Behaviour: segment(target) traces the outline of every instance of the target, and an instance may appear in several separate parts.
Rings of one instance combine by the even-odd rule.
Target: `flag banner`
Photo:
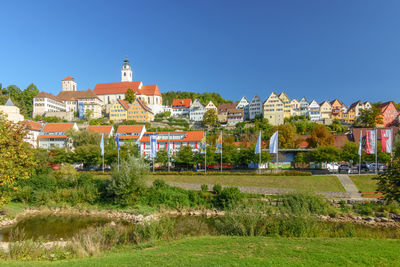
[[[362,136],[363,138],[362,134],[362,130],[361,129],[360,134],[359,142],[358,155],[360,155],[361,157],[362,153]]]
[[[255,154],[260,154],[261,152],[261,133],[260,131],[258,138],[255,149]]]
[[[390,129],[381,130],[382,147],[381,152],[386,153],[392,153],[392,142],[393,144],[392,130]]]
[[[216,144],[216,149],[215,153],[222,153],[222,131],[218,138]]]
[[[117,150],[119,150],[119,136],[117,133],[116,137],[115,141],[116,139]]]
[[[104,156],[104,134],[102,134],[101,137],[100,145],[101,151],[101,156]]]
[[[156,159],[157,153],[157,137],[156,135],[152,135],[151,137],[150,135],[150,158],[154,159],[155,157]]]
[[[366,153],[369,154],[374,154],[376,150],[376,131],[374,130],[370,130],[366,131]]]
[[[278,131],[277,131],[271,136],[270,141],[269,147],[270,153],[274,153],[274,154],[278,153]]]
[[[201,138],[200,146],[199,150],[201,154],[205,154],[206,152],[206,135],[204,135],[202,139]]]

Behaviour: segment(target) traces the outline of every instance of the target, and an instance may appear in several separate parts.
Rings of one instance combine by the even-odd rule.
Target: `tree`
[[[374,106],[373,105],[372,109],[365,109],[361,110],[360,115],[357,119],[355,123],[355,125],[365,127],[376,127],[377,124],[382,124],[383,122],[380,110],[378,107]]]
[[[217,124],[218,118],[216,111],[212,109],[206,111],[203,117],[203,122],[202,120],[203,125],[208,126],[215,126]]]
[[[183,165],[190,169],[191,167],[192,169],[195,163],[196,163],[194,155],[190,146],[185,146],[177,152],[175,157],[174,158],[174,162],[177,164]]]
[[[90,121],[93,114],[93,111],[89,109],[86,109],[85,114],[84,115],[86,120],[89,121]]]
[[[354,142],[346,142],[342,149],[340,157],[342,161],[348,162],[352,161],[353,162],[357,162],[359,161],[358,148],[358,144],[357,144]]]
[[[0,205],[6,201],[6,197],[2,190],[12,187],[17,180],[27,179],[34,173],[37,163],[34,157],[34,152],[28,143],[23,141],[27,133],[24,123],[12,123],[4,119],[0,121],[0,197]]]
[[[318,163],[327,162],[335,162],[339,161],[341,151],[335,147],[333,146],[322,146],[317,149],[318,150],[307,152],[306,158],[311,162],[320,162]]]
[[[132,104],[135,100],[136,96],[133,90],[129,88],[125,94],[125,99],[128,103]]]
[[[86,145],[82,145],[75,148],[74,155],[74,159],[76,163],[83,163],[84,166],[87,167],[95,165],[101,164],[102,160],[101,154],[100,147],[99,145],[88,144]]]
[[[278,126],[277,130],[279,131],[279,139],[278,137],[279,144],[279,148],[294,148],[298,147],[297,141],[296,138],[296,129],[290,124],[286,124]]]
[[[313,129],[311,133],[311,137],[307,139],[310,148],[313,148],[321,146],[332,146],[334,143],[334,137],[330,135],[327,129],[324,125],[316,125],[314,129]]]
[[[378,176],[375,180],[378,180],[378,191],[383,193],[383,194],[387,200],[393,200],[399,202],[400,202],[400,160],[395,160],[390,165],[386,171]]]
[[[168,154],[167,150],[159,150],[157,153],[157,155],[155,159],[155,163],[159,163],[163,165],[163,166],[167,164],[168,162]]]
[[[67,136],[72,139],[73,143],[73,145],[75,148],[79,146],[92,144],[90,145],[98,145],[100,144],[101,136],[99,133],[91,131],[81,130],[77,131],[75,130],[71,130],[67,132]]]

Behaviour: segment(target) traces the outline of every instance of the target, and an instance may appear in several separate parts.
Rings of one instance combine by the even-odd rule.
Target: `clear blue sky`
[[[273,91],[286,91],[291,99],[305,96],[310,100],[315,99],[319,101],[338,97],[348,104],[358,99],[375,101],[400,100],[400,1],[337,0],[249,1],[218,0],[184,1],[163,0],[117,1],[15,1],[1,2],[0,44],[0,82],[5,86],[15,84],[22,88],[33,82],[43,91],[58,93],[61,88],[61,80],[70,74],[77,81],[79,90],[93,89],[96,83],[120,81],[120,69],[125,55],[129,56],[134,72],[134,80],[141,80],[145,84],[158,84],[161,91],[176,90],[203,92],[219,92],[223,97],[237,101],[244,95],[250,99],[257,93],[263,100]]]

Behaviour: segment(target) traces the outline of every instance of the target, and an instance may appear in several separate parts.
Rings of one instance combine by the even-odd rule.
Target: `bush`
[[[236,187],[226,187],[228,188],[224,188],[221,192],[221,194],[217,195],[216,200],[216,206],[220,207],[221,208],[227,208],[235,206],[241,200],[243,196],[239,189]]]
[[[149,172],[149,165],[145,162],[143,158],[137,158],[133,156],[129,156],[126,160],[122,160],[119,168],[114,164],[110,182],[107,188],[109,194],[113,200],[113,202],[117,204],[126,205],[134,203],[140,195],[144,191],[145,187],[145,183],[146,177]]]
[[[213,186],[213,192],[218,195],[219,194],[222,192],[222,186],[218,184],[217,184]]]
[[[204,192],[208,192],[208,185],[206,184],[202,184],[201,187],[201,191]]]
[[[153,181],[153,189],[158,189],[167,188],[168,186],[164,180],[156,179],[157,180]]]
[[[266,173],[260,174],[256,172],[237,172],[223,171],[225,172],[210,171],[206,173],[202,172],[184,171],[179,172],[177,171],[165,172],[159,171],[161,172],[156,172],[151,175],[190,175],[194,176],[197,175],[218,176],[222,175],[241,176],[312,176],[312,172],[294,171],[284,171],[276,173]]]
[[[282,209],[290,214],[297,214],[301,215],[308,214],[328,214],[331,208],[329,203],[323,197],[316,195],[300,193],[295,193],[282,196],[283,200],[282,205]]]

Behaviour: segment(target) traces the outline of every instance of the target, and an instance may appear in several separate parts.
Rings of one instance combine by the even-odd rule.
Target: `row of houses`
[[[170,153],[173,155],[185,146],[191,146],[193,151],[198,151],[201,141],[204,136],[204,131],[185,131],[163,132],[147,132],[145,125],[137,125],[133,126],[129,125],[120,125],[115,132],[113,126],[109,125],[99,125],[97,126],[87,126],[84,130],[95,132],[102,134],[107,138],[110,137],[115,137],[118,133],[121,146],[125,143],[132,143],[138,145],[139,148],[142,155],[148,155],[150,152],[150,135],[157,135],[157,149],[168,149],[168,142],[170,146]],[[60,148],[66,148],[73,149],[72,142],[67,136],[67,132],[71,130],[79,130],[76,123],[51,123],[43,124],[33,121],[24,121],[29,131],[29,133],[25,139],[25,141],[29,142],[33,147],[37,147],[45,149]]]
[[[197,99],[192,102],[191,99],[174,99],[171,109],[172,116],[187,116],[192,122],[202,121],[204,115],[207,110],[213,109],[217,112],[219,121],[228,125],[232,125],[245,120],[252,120],[259,116],[266,118],[273,125],[280,125],[284,123],[284,119],[296,116],[303,116],[307,117],[312,121],[318,122],[326,124],[331,124],[333,120],[338,120],[344,123],[353,124],[360,115],[362,110],[372,109],[372,104],[368,101],[357,101],[348,106],[338,99],[331,101],[324,101],[319,104],[316,100],[308,101],[304,96],[301,100],[295,99],[290,99],[284,91],[280,94],[272,92],[268,98],[263,102],[259,96],[255,95],[250,102],[244,96],[238,103],[228,103],[220,104],[217,108],[211,101],[205,106]],[[381,126],[389,126],[396,125],[399,121],[399,112],[392,101],[378,105],[381,112],[383,122]]]

